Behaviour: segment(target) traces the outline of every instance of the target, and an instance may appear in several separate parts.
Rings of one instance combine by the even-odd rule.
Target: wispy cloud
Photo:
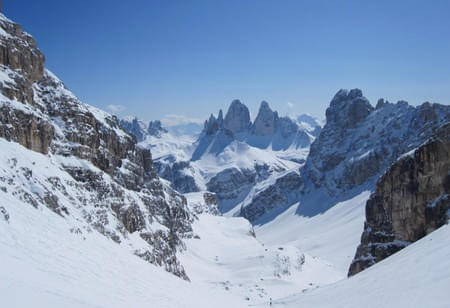
[[[181,115],[171,114],[169,114],[164,116],[161,120],[162,123],[165,127],[179,125],[192,123],[202,124],[204,120],[197,118],[192,118]]]
[[[295,105],[293,105],[295,104],[291,102],[287,102],[287,105],[289,109],[293,109]]]
[[[125,106],[121,105],[109,104],[111,105],[107,105],[107,108],[109,112],[115,115],[117,115],[124,111],[126,109]]]

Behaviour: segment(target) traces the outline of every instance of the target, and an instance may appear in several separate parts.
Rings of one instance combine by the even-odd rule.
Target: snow
[[[0,220],[0,252],[0,277],[0,292],[2,300],[2,306],[7,307],[128,307],[208,307],[214,301],[216,307],[239,306],[240,302],[220,289],[214,290],[195,283],[188,283],[169,274],[162,269],[149,264],[137,257],[130,254],[127,250],[97,233],[92,233],[85,237],[69,231],[67,221],[46,209],[38,210],[27,204],[2,196],[2,200],[9,205],[8,210],[11,217],[9,223]],[[218,297],[224,300],[217,301]]]
[[[396,307],[401,308],[418,307],[441,308],[448,307],[450,302],[450,294],[448,290],[450,283],[450,247],[449,243],[450,233],[450,227],[446,225],[431,234],[407,247],[399,252],[351,278],[314,290],[280,299],[274,300],[273,307],[294,307],[298,308],[307,307],[323,308],[334,307],[357,308],[361,307],[372,308]],[[261,305],[258,307],[265,307],[268,305]]]
[[[180,260],[185,266],[192,281],[197,282],[215,290],[220,289],[226,290],[232,296],[242,300],[241,307],[266,302],[270,299],[288,295],[298,290],[313,288],[317,286],[332,283],[342,278],[340,274],[328,263],[319,258],[310,256],[290,245],[265,245],[253,236],[251,225],[244,218],[231,218],[206,214],[201,214],[198,221],[194,222],[194,233],[198,235],[200,239],[194,238],[186,241],[187,251],[180,254]]]
[[[370,196],[370,191],[363,191],[358,195],[351,199],[338,203],[322,214],[311,217],[300,216],[296,212],[299,204],[293,205],[286,211],[268,223],[260,226],[255,226],[256,237],[266,244],[288,244],[298,248],[300,250],[313,256],[318,256],[333,265],[341,274],[342,279],[346,276],[363,231],[365,204]]]
[[[194,144],[196,140],[195,136],[189,135],[174,135],[171,133],[166,133],[162,132],[161,137],[157,137],[148,135],[145,140],[139,143],[140,147],[149,148],[151,151],[153,159],[163,159],[168,156],[173,157],[175,161],[184,161],[189,160],[192,154],[193,150]]]
[[[290,169],[294,169],[300,167],[297,163],[279,158],[279,154],[275,151],[261,149],[250,146],[243,142],[235,140],[228,145],[220,153],[210,153],[204,154],[200,160],[190,163],[201,171],[205,176],[204,182],[208,182],[213,176],[226,169],[232,168],[243,169],[253,169],[256,164],[262,165],[266,164],[270,166],[274,169],[284,171]]]

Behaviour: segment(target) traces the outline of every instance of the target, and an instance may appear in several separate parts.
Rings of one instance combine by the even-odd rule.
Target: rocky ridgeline
[[[168,132],[164,127],[163,129],[161,122],[157,120],[146,123],[140,120],[136,117],[132,118],[124,119],[119,120],[120,127],[131,135],[136,137],[138,143],[144,140],[148,136],[162,137],[161,135]]]
[[[420,145],[428,139],[440,125],[450,120],[450,107],[444,105],[425,103],[416,108],[403,101],[393,104],[380,99],[375,109],[358,89],[354,89],[350,91],[342,90],[335,95],[326,112],[326,124],[320,135],[311,146],[310,154],[302,171],[314,188],[325,188],[330,195],[335,195],[366,183],[370,180],[374,181],[402,154]]]
[[[70,181],[53,177],[41,182],[31,170],[20,169],[29,183],[39,183],[41,188],[28,191],[16,186],[14,195],[17,200],[26,201],[35,207],[44,206],[64,217],[81,210],[83,220],[81,233],[94,229],[117,242],[127,242],[130,234],[137,232],[145,244],[132,251],[148,261],[165,267],[168,271],[186,279],[187,275],[176,257],[176,251],[183,248],[182,238],[192,236],[191,222],[193,218],[187,208],[186,199],[162,183],[153,168],[150,151],[136,146],[136,140],[121,129],[117,118],[79,101],[57,77],[44,68],[44,57],[31,36],[22,31],[21,27],[0,14],[0,137],[19,143],[28,149],[47,155],[50,160],[61,161],[59,167],[72,176]],[[15,180],[6,174],[0,180],[7,183]],[[66,193],[73,189],[74,197]],[[15,168],[17,161],[10,166]],[[148,129],[153,131],[155,126]]]
[[[327,209],[327,205],[310,204],[301,200],[317,199],[314,195],[321,195],[330,200],[349,193],[357,194],[361,189],[373,189],[376,181],[399,156],[419,146],[434,134],[437,128],[450,120],[450,106],[426,103],[416,107],[410,106],[407,102],[401,101],[395,104],[380,99],[374,108],[358,89],[349,90],[341,90],[335,95],[326,111],[326,123],[319,135],[311,145],[309,154],[305,164],[300,171],[300,179],[296,180],[301,184],[291,193],[299,195],[297,190],[301,189],[300,197],[292,203],[301,202],[298,212],[302,214],[313,215]],[[265,204],[258,194],[264,195],[268,198],[278,199],[278,190],[268,186],[268,191],[261,191],[244,204],[240,214],[250,220],[254,221],[273,210],[273,206]],[[282,204],[283,208],[291,204]]]
[[[366,205],[366,220],[360,244],[349,270],[349,276],[353,275],[380,261],[423,237],[446,223],[450,217],[450,123],[441,127],[427,143],[412,151],[393,164],[377,183],[375,193],[371,196]]]
[[[316,122],[312,118],[305,115],[300,119],[309,120],[311,127],[307,129],[301,128],[295,121],[288,117],[279,117],[278,113],[272,110],[267,102],[263,101],[260,106],[257,116],[252,124],[250,120],[248,107],[238,100],[233,100],[224,119],[222,110],[219,111],[217,119],[212,113],[210,117],[205,123],[203,133],[204,136],[210,136],[220,134],[244,141],[253,146],[260,148],[265,148],[272,144],[273,150],[280,150],[285,149],[293,145],[297,147],[307,147],[320,131],[320,125]]]

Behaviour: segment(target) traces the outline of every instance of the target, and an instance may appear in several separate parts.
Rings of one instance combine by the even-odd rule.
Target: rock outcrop
[[[219,208],[223,213],[230,209],[227,206],[231,201],[235,206],[236,200],[242,200],[251,188],[256,182],[257,174],[253,170],[245,169],[241,170],[236,168],[228,168],[215,175],[207,184],[208,191],[214,192],[219,200],[221,200],[223,204],[221,208]]]
[[[251,124],[249,111],[246,105],[245,105],[238,100],[233,100],[230,106],[224,119],[223,124],[224,128],[234,134],[245,131],[249,128]]]
[[[172,187],[179,192],[184,193],[195,192],[200,191],[195,181],[193,174],[196,171],[193,171],[189,161],[176,161],[172,163],[168,163],[163,159],[155,161],[155,169],[160,177],[169,181]]]
[[[135,136],[137,141],[140,142],[144,140],[145,136],[145,127],[146,125],[136,117],[135,117],[131,119],[121,119],[119,123],[121,128],[127,132],[131,135]]]
[[[450,123],[440,128],[430,140],[425,144],[405,155],[392,165],[377,183],[376,190],[366,204],[366,220],[360,244],[349,270],[349,277],[365,269],[389,256],[413,242],[418,240],[441,226],[448,221],[450,212]]]
[[[300,175],[297,171],[291,171],[277,178],[274,182],[264,186],[264,189],[260,191],[262,192],[256,191],[254,195],[243,202],[240,212],[240,216],[244,217],[255,224],[262,217],[273,210],[277,209],[281,211],[299,199],[303,188],[303,181]],[[254,188],[258,191],[258,186]]]
[[[279,118],[277,112],[272,111],[267,102],[263,101],[260,106],[258,114],[252,126],[251,130],[252,134],[259,136],[263,136],[272,135],[276,132],[277,124]]]
[[[130,118],[121,119],[119,123],[121,128],[131,135],[136,137],[137,142],[141,142],[145,140],[147,136],[152,136],[160,138],[163,134],[169,132],[162,126],[161,121],[157,120],[146,123],[140,120],[136,117]]]
[[[168,132],[167,129],[163,128],[161,122],[162,121],[156,120],[152,121],[150,121],[148,125],[147,131],[150,136],[161,137],[162,134]]]

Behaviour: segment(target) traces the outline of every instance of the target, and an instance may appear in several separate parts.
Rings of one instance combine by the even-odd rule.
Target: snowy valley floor
[[[85,237],[70,232],[64,219],[44,208],[36,210],[23,202],[9,208],[10,222],[0,220],[0,290],[2,306],[7,307],[253,307],[268,307],[272,297],[274,307],[448,307],[450,296],[447,291],[450,284],[450,228],[445,226],[397,254],[350,279],[346,279],[347,270],[359,241],[364,219],[364,204],[370,192],[364,192],[350,200],[340,203],[325,213],[311,218],[295,216],[295,207],[278,217],[271,223],[255,228],[256,238],[252,234],[253,229],[245,219],[200,214],[193,231],[201,238],[186,240],[187,250],[178,254],[192,282],[188,283],[134,256],[125,248],[94,232]]]

